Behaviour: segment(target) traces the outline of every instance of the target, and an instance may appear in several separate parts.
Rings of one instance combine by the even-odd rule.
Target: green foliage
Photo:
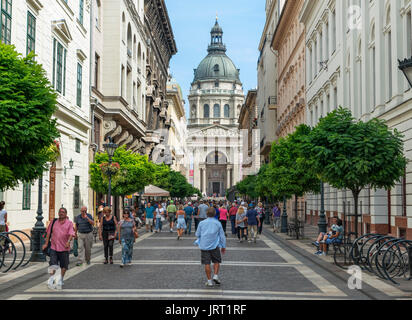
[[[238,192],[243,196],[247,196],[253,199],[257,199],[258,195],[256,191],[257,176],[255,175],[249,175],[244,179],[238,183],[237,183],[235,187]]]
[[[120,165],[120,169],[118,173],[112,177],[112,195],[117,196],[123,196],[142,191],[144,187],[154,182],[155,178],[155,165],[148,161],[147,155],[143,156],[134,153],[129,150],[126,150],[126,146],[120,146],[115,152],[112,161]],[[95,158],[95,162],[90,164],[90,187],[95,191],[101,193],[106,193],[108,189],[108,176],[103,173],[100,165],[109,161],[107,153],[98,153]]]
[[[55,138],[59,136],[55,120],[51,118],[56,109],[57,97],[41,65],[36,62],[32,53],[25,58],[15,51],[16,47],[0,43],[0,151],[0,190],[17,187],[19,181],[29,182],[39,177],[45,169],[46,163],[50,161],[52,155],[49,150]]]
[[[154,185],[159,187],[170,192],[171,197],[175,197],[180,198],[189,197],[195,194],[201,196],[201,192],[199,190],[188,183],[186,178],[180,172],[172,171],[169,166],[163,164],[159,165],[156,165],[155,172],[155,178]]]
[[[383,188],[388,189],[394,186],[396,182],[403,174],[407,161],[403,154],[403,145],[402,136],[396,129],[392,132],[382,120],[374,119],[367,122],[355,121],[348,109],[340,108],[324,117],[310,134],[305,150],[306,155],[312,159],[312,166],[325,182],[338,189],[350,189],[355,197],[365,187],[369,185],[373,188]]]
[[[294,195],[297,196],[302,196],[307,192],[319,192],[320,186],[320,181],[316,173],[312,168],[311,163],[307,157],[302,153],[311,130],[307,125],[300,125],[293,134],[291,134],[286,138],[281,138],[273,144],[271,152],[271,162],[265,174],[267,189],[271,191],[271,195],[277,199],[281,199],[284,197],[289,198]]]

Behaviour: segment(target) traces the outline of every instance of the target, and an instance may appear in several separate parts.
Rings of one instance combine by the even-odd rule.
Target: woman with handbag
[[[130,213],[128,209],[125,209],[123,213],[123,219],[119,222],[118,226],[119,238],[119,242],[122,246],[122,261],[119,267],[123,268],[126,265],[130,265],[131,263],[133,251],[133,244],[135,240],[138,236],[134,221],[130,217]]]
[[[106,206],[103,210],[103,216],[100,220],[99,229],[99,240],[103,240],[105,260],[104,264],[108,264],[108,259],[110,256],[110,264],[113,264],[113,247],[117,232],[117,221],[116,217],[111,214],[111,208]]]
[[[160,202],[156,211],[156,224],[155,231],[156,233],[161,232],[162,228],[162,224],[165,220],[165,209],[164,209],[162,204]]]

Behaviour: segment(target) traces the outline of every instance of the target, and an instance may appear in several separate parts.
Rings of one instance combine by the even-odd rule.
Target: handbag
[[[134,239],[136,240],[139,236],[137,231],[138,230],[134,231]]]
[[[53,221],[51,228],[49,240],[47,248],[43,250],[43,252],[46,256],[50,257],[51,243],[52,234],[54,225],[57,220],[57,219],[56,217]],[[46,236],[47,238],[47,233]]]
[[[164,216],[161,216],[161,220],[160,218],[161,222],[164,222],[166,220]]]
[[[78,255],[78,240],[76,239],[74,239],[73,244],[73,254],[76,258]]]
[[[108,236],[108,240],[114,240],[115,238],[115,233],[109,233]]]

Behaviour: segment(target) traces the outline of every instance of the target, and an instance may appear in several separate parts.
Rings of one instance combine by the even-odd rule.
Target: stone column
[[[207,193],[207,186],[206,171],[206,165],[203,170],[203,192]]]

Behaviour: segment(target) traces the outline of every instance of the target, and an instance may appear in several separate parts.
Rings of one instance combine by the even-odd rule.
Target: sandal
[[[104,264],[108,264],[108,260],[106,259],[105,258]]]
[[[110,257],[110,264],[113,264],[113,259],[114,258]]]

